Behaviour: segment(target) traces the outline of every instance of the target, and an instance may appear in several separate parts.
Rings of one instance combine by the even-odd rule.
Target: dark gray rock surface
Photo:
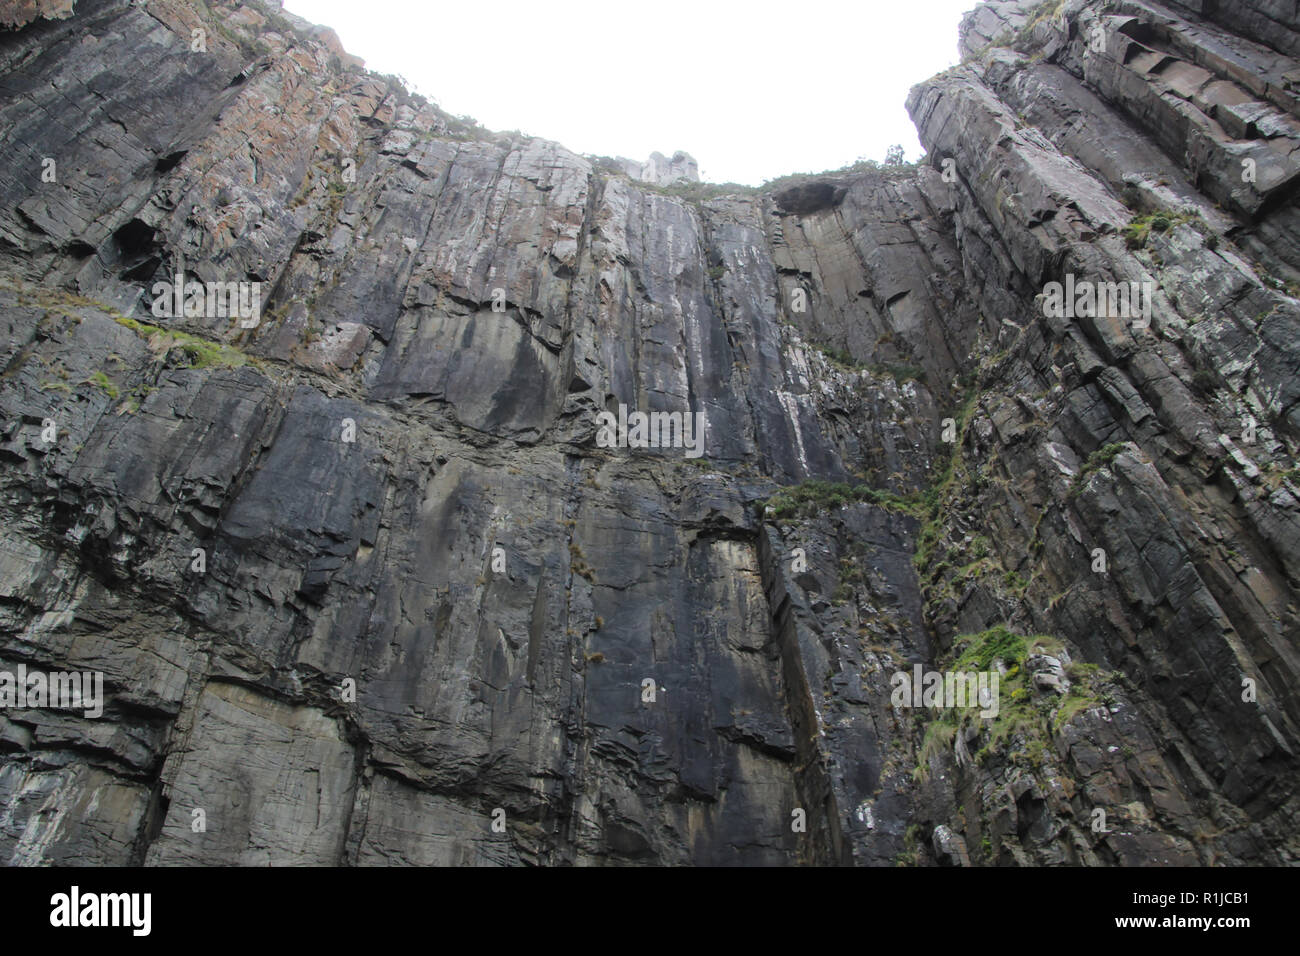
[[[347,55],[334,36],[266,3],[81,0],[0,6],[0,443],[0,669],[100,671],[107,690],[102,717],[49,708],[0,709],[0,860],[16,864],[1295,864],[1300,620],[1300,246],[1295,202],[1300,141],[1300,29],[1293,3],[1247,0],[1237,18],[1223,4],[992,0],[962,24],[963,64],[914,88],[907,102],[929,156],[923,165],[797,177],[754,191],[650,183],[547,141],[468,127]],[[1025,636],[1019,657],[1002,652],[1002,713],[995,721],[946,717],[891,701],[894,673],[948,668],[1008,633]],[[628,409],[703,414],[703,455],[600,446],[597,413]],[[1151,321],[1044,315],[1044,285],[1065,279],[1152,283]],[[181,272],[190,282],[260,282],[261,314],[252,328],[225,314],[155,318],[153,286]]]

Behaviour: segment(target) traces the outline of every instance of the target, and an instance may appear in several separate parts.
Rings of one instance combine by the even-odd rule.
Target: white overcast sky
[[[959,18],[978,0],[715,0],[628,2],[624,0],[285,0],[286,10],[335,29],[349,52],[364,58],[369,69],[403,75],[414,88],[453,114],[472,116],[492,130],[515,130],[558,141],[575,152],[646,159],[651,152],[690,151],[707,181],[755,184],[780,175],[838,168],[862,158],[881,160],[890,144],[902,144],[910,161],[923,152],[903,103],[910,86],[956,63]]]

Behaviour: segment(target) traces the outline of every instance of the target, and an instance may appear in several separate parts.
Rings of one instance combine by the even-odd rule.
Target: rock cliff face
[[[618,168],[633,180],[661,186],[668,186],[680,182],[699,182],[698,162],[687,153],[678,150],[671,159],[658,152],[654,152],[645,163],[620,157],[616,161]]]
[[[83,0],[0,4],[0,331],[0,671],[102,672],[103,715],[49,706],[0,709],[0,859],[16,864],[1247,864],[1296,862],[1300,541],[1300,212],[1300,17],[1290,0],[984,2],[962,24],[963,65],[916,87],[907,102],[929,155],[923,164],[790,178],[753,192],[650,183],[550,142],[470,129],[347,55],[333,35],[261,2]],[[916,668],[1000,676],[995,715],[905,705],[893,677]],[[703,451],[606,447],[599,424],[620,409],[703,416]],[[184,283],[245,283],[257,310],[213,309],[211,292],[158,313]],[[1131,303],[1052,309],[1052,283],[1143,290]]]

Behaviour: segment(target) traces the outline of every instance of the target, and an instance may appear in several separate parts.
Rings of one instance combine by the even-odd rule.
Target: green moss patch
[[[998,716],[981,719],[979,705],[943,711],[927,724],[913,777],[918,781],[925,777],[930,760],[950,746],[958,729],[972,723],[982,727],[975,759],[983,763],[996,755],[1037,770],[1055,751],[1054,737],[1080,712],[1106,704],[1110,696],[1105,687],[1112,676],[1091,664],[1073,663],[1066,667],[1071,689],[1063,697],[1053,692],[1036,690],[1025,667],[1026,659],[1037,652],[1059,657],[1063,647],[1061,640],[1049,635],[1021,635],[1004,626],[996,626],[985,631],[958,637],[944,670],[960,672],[990,671],[999,660],[1005,668],[998,681]]]
[[[858,502],[871,503],[896,513],[918,516],[921,503],[920,494],[902,495],[863,484],[851,485],[847,483],[812,480],[784,488],[765,501],[773,518],[790,519],[801,517],[813,517],[822,512]]]
[[[1073,479],[1068,493],[1069,497],[1075,497],[1081,492],[1089,476],[1097,471],[1110,466],[1121,452],[1125,451],[1128,446],[1124,443],[1111,443],[1093,452]]]
[[[1145,247],[1152,234],[1165,234],[1180,224],[1192,223],[1204,234],[1211,234],[1208,227],[1198,213],[1186,211],[1159,210],[1148,214],[1136,217],[1122,231],[1128,247],[1134,249]]]
[[[131,318],[117,317],[115,321],[147,339],[151,348],[164,355],[173,348],[179,348],[187,355],[193,368],[230,368],[246,366],[254,361],[237,348],[180,331],[147,324]]]

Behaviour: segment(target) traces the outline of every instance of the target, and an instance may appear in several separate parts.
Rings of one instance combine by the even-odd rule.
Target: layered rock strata
[[[962,23],[963,64],[914,88],[907,103],[928,153],[924,164],[791,178],[763,191],[656,185],[548,141],[470,128],[347,55],[334,36],[266,3],[84,0],[0,6],[0,350],[0,668],[102,673],[103,716],[56,708],[0,709],[0,859],[16,864],[1277,864],[1297,861],[1297,589],[1300,578],[1300,249],[1296,219],[1300,26],[1293,4],[1244,0],[1238,6],[1135,0],[983,3]],[[899,705],[894,677],[916,669],[999,674],[998,716]],[[703,450],[604,447],[597,423],[618,409],[702,417]],[[1147,313],[1045,307],[1054,282],[1143,289]],[[208,296],[243,282],[257,310],[183,308],[188,282]],[[158,315],[179,276],[182,308]]]

